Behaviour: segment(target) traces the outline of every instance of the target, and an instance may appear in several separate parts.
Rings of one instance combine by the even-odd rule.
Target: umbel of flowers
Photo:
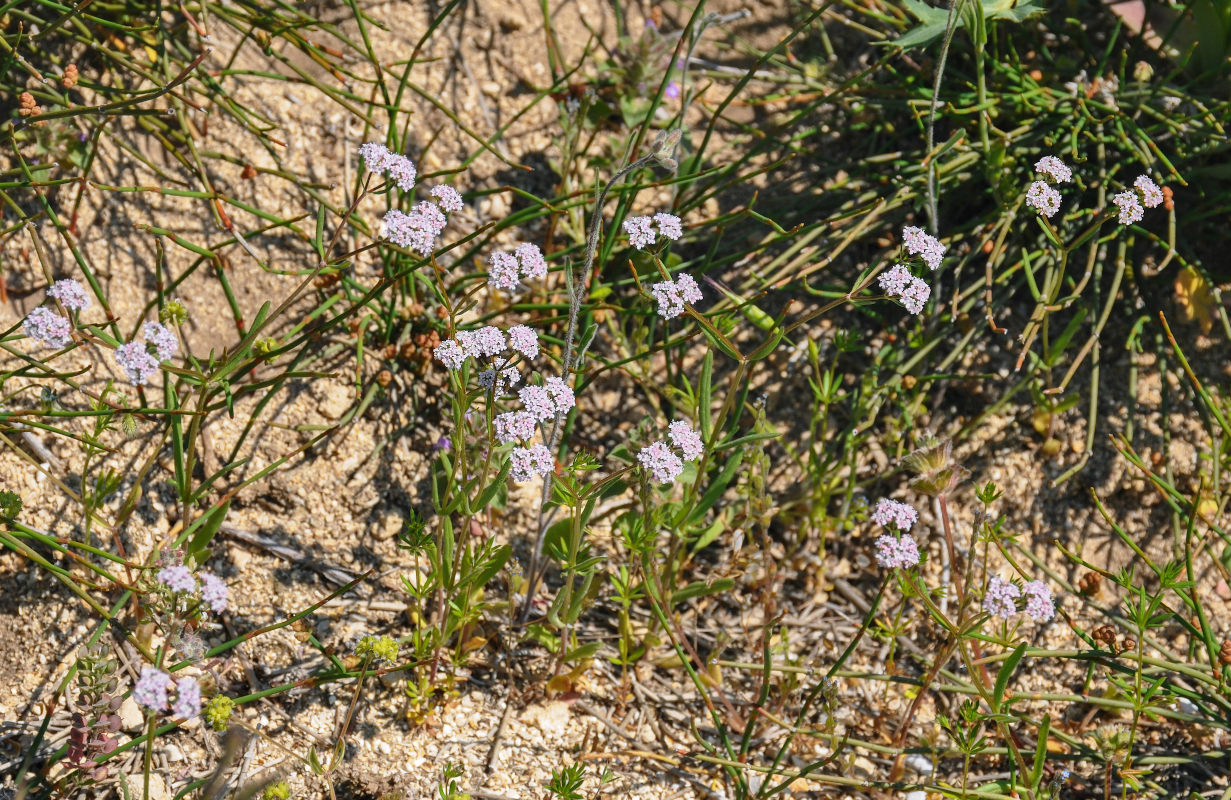
[[[685,461],[695,461],[704,453],[704,445],[700,436],[685,420],[675,420],[668,425],[668,439],[656,441],[640,450],[637,455],[637,460],[654,482],[660,484],[669,484],[674,482],[683,471]]]
[[[1035,170],[1046,179],[1033,181],[1026,192],[1026,204],[1038,211],[1040,215],[1050,218],[1059,210],[1062,197],[1059,191],[1051,184],[1060,184],[1072,181],[1072,170],[1056,157],[1049,155],[1041,158],[1035,165]],[[1116,207],[1118,222],[1123,225],[1133,224],[1144,218],[1144,209],[1157,207],[1166,201],[1165,193],[1149,176],[1142,174],[1135,179],[1132,188],[1113,195],[1112,202]]]
[[[984,595],[983,609],[992,616],[1008,620],[1018,613],[1017,603],[1020,598],[1025,598],[1024,610],[1027,615],[1038,622],[1046,622],[1054,616],[1055,607],[1051,591],[1047,584],[1039,580],[1028,581],[1020,587],[997,576],[992,576],[989,581]]]
[[[431,201],[419,201],[407,212],[391,208],[382,219],[381,234],[395,244],[412,250],[426,257],[434,252],[437,240],[447,223],[449,213],[460,211],[464,206],[460,194],[452,187],[440,185],[430,189]],[[375,142],[360,145],[359,152],[370,172],[386,176],[403,192],[412,192],[416,185],[417,171],[413,162],[404,155],[391,152],[385,145]]]
[[[574,392],[561,377],[553,376],[545,379],[541,385],[526,385],[516,392],[523,409],[498,414],[494,419],[495,436],[501,444],[516,444],[510,454],[510,475],[517,481],[525,481],[554,470],[554,457],[544,444],[528,445],[544,423],[568,412],[575,404]],[[514,360],[529,361],[537,357],[540,351],[537,333],[526,325],[515,325],[505,332],[491,325],[474,331],[460,331],[452,338],[444,341],[434,351],[434,357],[451,370],[460,371],[471,358],[479,362],[483,368],[479,375],[480,384],[492,390],[495,395],[503,395],[521,382],[521,375]]]
[[[884,568],[908,568],[917,565],[921,559],[916,541],[908,532],[918,520],[918,513],[912,506],[886,498],[881,498],[871,516],[871,520],[890,531],[877,539],[877,561]]]
[[[895,265],[879,276],[878,283],[887,296],[899,299],[907,310],[912,314],[919,315],[930,296],[930,286],[921,278],[914,275],[906,261]],[[946,247],[939,240],[917,227],[905,226],[902,232],[903,246],[908,257],[916,257],[933,272],[941,265]]]
[[[29,313],[23,322],[24,333],[29,337],[38,341],[44,346],[59,349],[65,347],[71,340],[72,323],[69,319],[47,306],[39,306]],[[63,307],[71,312],[85,311],[90,305],[90,300],[84,288],[78,281],[71,279],[60,279],[47,289],[47,296],[59,302]]]

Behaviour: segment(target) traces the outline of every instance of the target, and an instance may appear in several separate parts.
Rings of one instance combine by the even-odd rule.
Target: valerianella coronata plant
[[[1016,602],[1021,593],[1020,589],[1014,584],[1002,579],[997,576],[992,576],[988,583],[983,602],[983,609],[994,617],[1000,617],[1006,620],[1014,616],[1017,612]]]
[[[1133,188],[1116,194],[1111,200],[1118,210],[1118,222],[1123,225],[1129,225],[1140,221],[1144,216],[1144,209],[1157,207],[1165,202],[1165,195],[1163,191],[1152,179],[1145,175],[1140,175],[1134,181]]]
[[[67,309],[77,311],[82,311],[88,308],[90,304],[90,299],[82,285],[78,281],[71,279],[62,279],[55,282],[47,291],[47,295],[57,300]]]
[[[652,216],[643,216],[629,217],[624,220],[622,227],[629,236],[630,243],[635,249],[642,250],[654,244],[658,234],[670,240],[678,240],[682,235],[682,223],[679,217],[668,213],[657,213]]]
[[[517,246],[513,253],[501,252],[493,253],[489,258],[489,285],[497,289],[512,293],[519,289],[521,280],[541,279],[546,277],[548,269],[546,260],[538,246],[530,243],[524,243]]]
[[[544,475],[554,470],[555,463],[551,452],[544,444],[536,444],[528,448],[517,447],[510,454],[511,469],[510,475],[516,482],[525,482],[537,476]]]
[[[930,287],[926,282],[912,274],[905,264],[896,264],[878,277],[878,282],[887,297],[898,298],[906,309],[912,314],[917,315],[921,312],[930,296]]]
[[[1046,176],[1053,182],[1058,183],[1071,182],[1072,176],[1071,169],[1056,157],[1048,155],[1039,159],[1034,166],[1037,172]]]
[[[1045,622],[1051,619],[1055,613],[1055,606],[1050,588],[1047,584],[1039,580],[1034,580],[1023,584],[1022,591],[1026,598],[1025,612],[1036,621]]]
[[[178,341],[172,331],[158,322],[147,322],[142,329],[143,339],[137,339],[116,348],[114,356],[116,361],[124,370],[129,381],[134,385],[145,385],[159,371],[160,362],[172,358],[178,351]]]
[[[909,254],[919,256],[930,269],[934,271],[939,268],[946,248],[939,240],[917,227],[911,226],[905,226],[902,232],[903,244]]]
[[[67,319],[45,306],[39,306],[29,313],[23,322],[23,330],[28,337],[38,340],[45,346],[57,349],[65,347],[71,340],[71,324]]]
[[[886,498],[881,498],[870,516],[873,522],[889,529],[891,533],[880,536],[877,540],[877,561],[884,568],[908,568],[919,564],[920,556],[916,541],[908,532],[918,520],[918,513],[912,506]]]
[[[403,191],[410,191],[414,189],[417,176],[417,171],[413,162],[406,156],[391,152],[385,145],[374,142],[364,143],[359,148],[359,154],[363,158],[368,169],[375,174],[387,175]]]
[[[700,301],[703,297],[698,284],[692,276],[682,272],[675,279],[652,284],[651,291],[658,304],[657,312],[663,319],[671,319],[683,314],[686,305],[692,305]]]
[[[155,581],[169,591],[197,597],[216,614],[221,613],[227,609],[228,589],[223,580],[209,572],[201,571],[194,575],[186,565],[181,563],[172,563],[164,566],[156,573]]]
[[[1042,215],[1049,218],[1055,214],[1059,209],[1061,198],[1060,192],[1043,181],[1035,181],[1029,187],[1026,197],[1026,204],[1034,208]]]
[[[201,688],[195,678],[187,677],[174,681],[168,673],[153,667],[143,667],[141,674],[132,691],[132,699],[140,706],[153,712],[165,712],[170,704],[171,716],[187,720],[196,717],[201,711]],[[172,705],[168,694],[173,687],[176,691],[176,699]]]
[[[684,461],[695,461],[704,453],[704,444],[700,437],[686,421],[677,420],[670,423],[668,430],[668,441],[658,440],[641,449],[637,455],[637,460],[656,484],[669,484],[674,482],[684,470]]]

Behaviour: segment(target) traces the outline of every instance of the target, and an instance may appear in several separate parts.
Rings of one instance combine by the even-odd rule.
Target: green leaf
[[[1010,677],[1025,653],[1026,643],[1018,645],[1002,666],[997,676],[992,699],[992,713],[999,713]]]
[[[743,450],[739,449],[727,459],[720,474],[709,485],[689,517],[689,523],[699,522],[721,496],[735,476],[742,462]]]
[[[698,391],[699,395],[697,405],[701,436],[703,441],[708,441],[712,430],[712,375],[714,356],[712,350],[707,349],[702,364]]]
[[[484,587],[498,571],[503,568],[511,556],[512,552],[511,547],[507,545],[502,545],[494,550],[489,558],[482,563],[470,576],[466,581],[476,589]]]
[[[484,489],[477,499],[474,507],[472,511],[476,513],[483,511],[492,501],[500,489],[504,486],[511,468],[512,461],[508,460],[504,464],[496,478]]]
[[[566,654],[564,661],[572,663],[593,658],[601,646],[601,642],[591,642],[573,649]]]
[[[699,536],[692,548],[692,552],[695,554],[710,544],[726,529],[727,521],[720,516]]]
[[[203,564],[208,557],[208,548],[210,543],[222,524],[229,509],[229,500],[221,505],[207,512],[193,521],[185,535],[191,537],[184,549],[185,560],[191,559],[196,566]]]
[[[1050,724],[1050,715],[1045,715],[1040,725],[1039,730],[1029,786],[1037,791],[1040,785],[1042,770],[1048,752],[1047,746]]]
[[[933,7],[923,0],[902,0],[907,10],[920,23],[895,40],[883,43],[904,50],[929,45],[945,35],[949,20],[949,9]],[[1039,0],[953,0],[957,2],[979,2],[982,20],[1001,19],[1019,23],[1031,16],[1045,11]],[[966,14],[955,14],[954,27],[964,27]]]
[[[672,593],[670,604],[673,606],[679,603],[692,599],[720,593],[731,590],[734,586],[734,580],[725,578],[708,583],[704,581],[694,581],[687,586]]]

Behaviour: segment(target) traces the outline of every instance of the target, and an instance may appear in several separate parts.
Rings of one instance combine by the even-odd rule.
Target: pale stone
[[[540,729],[547,737],[558,737],[562,735],[567,727],[570,714],[568,705],[561,701],[551,701],[528,707],[521,715],[520,719],[524,722]]]

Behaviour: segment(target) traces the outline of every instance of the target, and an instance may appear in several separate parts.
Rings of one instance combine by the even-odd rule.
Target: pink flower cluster
[[[1017,612],[1016,602],[1022,591],[1015,584],[1005,581],[997,576],[993,576],[989,581],[984,597],[983,606],[984,610],[994,617],[1000,617],[1006,619],[1013,617]]]
[[[1034,181],[1027,190],[1026,204],[1034,208],[1045,217],[1050,218],[1058,211],[1062,197],[1059,191],[1051,186],[1045,181]],[[1063,183],[1071,181],[1072,177],[1071,169],[1056,157],[1051,155],[1040,158],[1035,164],[1035,170],[1054,183]]]
[[[153,667],[143,667],[141,674],[132,691],[132,699],[140,706],[152,711],[163,712],[171,705],[171,716],[185,720],[193,718],[201,713],[201,691],[199,683],[193,677],[185,677],[175,682],[168,673]],[[176,699],[173,705],[170,704],[169,691],[173,686],[176,691]]]
[[[1153,208],[1164,203],[1164,195],[1161,189],[1152,179],[1145,175],[1139,175],[1134,182],[1134,189],[1116,194],[1111,201],[1118,207],[1118,222],[1123,225],[1129,225],[1140,221],[1144,216],[1144,208]]]
[[[72,325],[69,320],[45,306],[38,306],[23,320],[23,330],[28,337],[38,340],[45,346],[57,349],[65,347],[71,340]],[[52,284],[46,291],[47,296],[56,300],[67,309],[71,311],[82,311],[89,307],[90,300],[84,288],[78,281],[71,279],[62,279]]]
[[[145,385],[159,371],[160,363],[173,357],[178,351],[178,342],[173,332],[159,322],[146,322],[142,329],[143,339],[137,339],[116,348],[114,355],[116,361],[124,370],[130,382],[134,385]]]
[[[382,234],[396,245],[410,249],[425,257],[431,255],[435,251],[436,242],[447,223],[447,216],[440,206],[428,201],[421,201],[415,205],[409,213],[396,209],[387,211],[382,221]]]
[[[469,358],[481,359],[502,355],[510,348],[529,359],[535,358],[539,353],[539,346],[536,332],[527,326],[519,325],[510,329],[507,335],[495,326],[488,326],[475,330],[458,331],[454,338],[443,341],[433,352],[436,359],[440,361],[450,370],[459,370]],[[494,371],[491,380],[496,380]],[[502,371],[502,377],[508,378]]]
[[[228,599],[228,588],[223,580],[209,572],[201,571],[195,576],[184,564],[171,564],[160,569],[156,576],[156,581],[172,591],[187,594],[194,594],[200,589],[200,599],[208,605],[215,614],[219,614],[226,610]],[[198,587],[198,577],[201,581]]]
[[[878,282],[882,290],[887,296],[899,298],[903,305],[911,314],[918,315],[923,309],[930,296],[930,286],[920,278],[914,276],[904,264],[896,264],[878,277]]]
[[[550,450],[544,444],[535,444],[528,448],[515,448],[510,455],[511,468],[510,475],[516,482],[524,482],[553,471],[555,467],[554,458]]]
[[[538,424],[550,420],[571,410],[576,404],[574,392],[559,376],[547,377],[543,386],[534,385],[524,386],[518,394],[524,410],[505,412],[497,415],[494,420],[497,438],[503,443],[522,443],[532,438]]]
[[[881,498],[871,516],[871,520],[876,524],[887,527],[891,526],[902,532],[908,532],[918,520],[918,513],[912,506],[886,498]]]
[[[1056,157],[1049,155],[1041,158],[1034,164],[1036,172],[1046,176],[1052,181],[1056,183],[1063,183],[1071,181],[1072,177],[1071,169]]]
[[[876,557],[879,564],[886,568],[907,568],[917,565],[920,559],[917,543],[911,535],[903,533],[899,536],[883,535],[877,539],[877,552]]]
[[[679,217],[668,213],[657,213],[652,216],[641,216],[629,217],[624,220],[622,227],[629,236],[630,243],[634,248],[641,250],[655,243],[657,234],[671,240],[678,240],[682,235],[682,224]],[[657,231],[652,226],[657,226]]]
[[[696,281],[690,274],[682,273],[672,280],[656,283],[650,288],[658,304],[657,313],[665,319],[671,319],[682,314],[686,304],[694,304],[700,301],[703,297]]]
[[[647,471],[657,484],[669,484],[674,482],[683,471],[683,461],[696,461],[704,453],[704,444],[700,436],[685,420],[675,420],[668,427],[668,442],[661,439],[641,449],[637,456],[637,460]]]
[[[906,226],[902,232],[903,244],[910,255],[920,256],[930,269],[934,271],[940,266],[946,247],[938,240],[918,227]]]
[[[1026,603],[1025,612],[1036,621],[1043,622],[1050,620],[1055,615],[1055,607],[1050,588],[1047,584],[1039,580],[1033,580],[1024,584],[1022,588],[1023,592],[1026,597]]]
[[[575,396],[573,390],[559,376],[547,377],[542,385],[531,385],[523,387],[518,394],[524,409],[502,413],[493,418],[495,437],[503,444],[522,444],[533,438],[540,424],[564,414],[575,406]],[[554,469],[554,459],[549,451],[542,443],[528,447],[515,447],[510,454],[511,468],[510,475],[518,482],[526,481],[537,475],[542,475]]]
[[[462,210],[464,205],[460,194],[452,187],[441,185],[429,191],[433,201],[421,201],[415,204],[409,213],[391,208],[383,217],[380,234],[400,247],[408,248],[425,257],[434,253],[437,240],[447,224],[447,214]],[[417,173],[414,163],[404,155],[393,153],[381,143],[369,142],[360,146],[359,151],[370,171],[377,174],[387,174],[403,192],[410,192],[415,188]]]
[[[1049,218],[1057,212],[1062,198],[1060,192],[1043,181],[1035,181],[1029,187],[1026,197],[1026,204],[1036,209],[1042,215]]]
[[[492,287],[512,293],[518,290],[521,279],[542,279],[546,277],[548,270],[547,262],[540,249],[535,244],[524,243],[517,246],[513,253],[501,252],[493,253],[489,258],[489,283]]]
[[[38,340],[45,346],[57,349],[65,347],[71,340],[71,333],[72,327],[68,319],[56,313],[46,306],[38,306],[23,320],[23,329],[28,337]]]
[[[368,170],[376,174],[387,174],[398,186],[403,191],[410,191],[414,189],[417,176],[417,171],[413,162],[404,155],[391,152],[385,145],[375,142],[369,142],[359,146],[359,153],[366,163]]]
[[[65,308],[75,311],[84,311],[90,306],[90,299],[81,283],[72,279],[62,279],[55,282],[47,291],[47,295],[61,303]]]
[[[993,616],[1008,619],[1018,614],[1017,600],[1024,595],[1026,600],[1024,612],[1038,622],[1046,622],[1055,615],[1055,606],[1050,588],[1047,584],[1039,580],[1028,581],[1020,588],[1015,584],[994,576],[989,580],[983,603],[983,609]]]

